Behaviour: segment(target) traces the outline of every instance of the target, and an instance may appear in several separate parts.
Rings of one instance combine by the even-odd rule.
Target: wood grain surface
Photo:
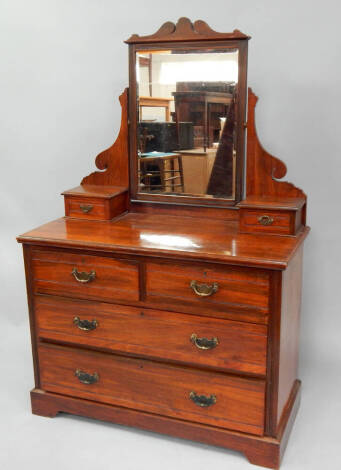
[[[34,249],[32,256],[33,284],[35,293],[41,293],[59,295],[63,295],[70,297],[112,301],[120,299],[130,299],[136,302],[139,298],[139,277],[138,266],[136,262],[89,255]],[[87,283],[78,282],[72,274],[74,267],[80,272],[95,272],[95,278]]]
[[[193,312],[210,311],[220,312],[233,311],[242,311],[254,320],[266,323],[269,305],[269,274],[264,270],[250,270],[226,267],[220,268],[190,266],[166,263],[150,263],[146,263],[146,301],[175,306],[179,312],[189,306]],[[207,297],[198,296],[190,286],[192,280],[211,286],[216,283],[218,287],[217,292]]]
[[[214,220],[210,219],[209,223],[204,223],[195,218],[178,216],[129,213],[109,223],[107,222],[60,218],[18,237],[18,241],[33,244],[42,244],[56,246],[94,249],[119,253],[129,253],[135,255],[148,255],[157,257],[191,259],[255,267],[268,267],[274,269],[285,269],[290,259],[310,231],[307,227],[295,237],[286,237],[273,235],[240,233],[237,223],[221,220]]]
[[[50,340],[93,348],[167,361],[185,363],[193,366],[265,376],[266,368],[267,326],[259,325],[180,314],[171,312],[114,305],[103,303],[38,295],[35,299],[35,307],[38,337],[45,340]],[[192,333],[201,338],[217,338],[219,344],[211,350],[199,349],[191,340]],[[96,320],[97,326],[94,330],[86,331],[79,329],[73,321],[75,317],[90,321]]]
[[[150,361],[88,351],[41,343],[38,349],[41,373],[42,388],[49,391],[145,411],[149,412],[246,432],[259,435],[263,434],[265,383],[261,380],[241,378],[199,370],[177,367]],[[200,407],[189,398],[192,391],[198,394],[207,396],[216,395],[216,403],[208,407]],[[81,383],[74,373],[78,369],[92,375],[98,373],[98,382],[90,385]]]

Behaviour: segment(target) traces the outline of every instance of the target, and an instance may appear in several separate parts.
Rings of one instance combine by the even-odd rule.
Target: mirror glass
[[[235,198],[236,153],[236,127],[235,122],[238,79],[238,49],[217,49],[207,51],[175,49],[171,50],[153,50],[139,51],[136,55],[137,101],[138,125],[137,129],[138,165],[138,192],[141,193],[231,199]]]

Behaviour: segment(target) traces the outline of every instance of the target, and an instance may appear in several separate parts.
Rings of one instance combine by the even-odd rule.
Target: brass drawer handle
[[[258,218],[258,222],[262,225],[266,226],[271,225],[274,221],[275,220],[271,217],[267,215],[263,215]]]
[[[208,397],[204,395],[198,395],[193,391],[191,391],[189,395],[190,399],[198,406],[203,407],[208,407],[216,403],[217,400],[215,395],[212,394]]]
[[[75,316],[73,320],[73,322],[80,330],[89,331],[96,329],[98,325],[98,322],[95,320],[90,321],[85,319],[83,320],[82,321],[79,317]]]
[[[95,279],[96,275],[95,271],[93,271],[93,270],[88,273],[83,271],[84,272],[80,272],[76,269],[78,268],[73,268],[72,273],[72,274],[77,281],[81,283],[87,283]]]
[[[203,297],[211,296],[212,295],[218,291],[218,283],[214,282],[213,284],[198,283],[197,281],[193,280],[192,280],[190,284],[191,289],[192,288],[196,295]]]
[[[214,349],[219,343],[218,339],[217,337],[213,337],[212,339],[203,338],[199,338],[195,333],[193,333],[190,338],[191,342],[198,348],[200,349],[207,350]]]
[[[96,373],[92,374],[92,375],[82,371],[79,369],[78,368],[75,372],[75,376],[78,378],[81,383],[89,385],[92,384],[97,383],[99,379],[99,375]]]
[[[87,214],[88,213],[92,211],[93,207],[92,205],[80,204],[80,208],[82,212]]]

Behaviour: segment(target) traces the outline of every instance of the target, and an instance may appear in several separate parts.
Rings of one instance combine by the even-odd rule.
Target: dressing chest
[[[140,37],[134,34],[128,41],[130,62],[129,86],[120,97],[122,112],[121,128],[116,143],[96,157],[97,171],[84,178],[79,187],[64,192],[65,216],[18,237],[24,250],[35,379],[35,388],[31,391],[32,411],[37,415],[52,417],[64,412],[141,428],[240,451],[254,464],[278,469],[300,402],[300,382],[297,376],[303,242],[309,230],[306,225],[306,197],[302,190],[280,180],[286,173],[285,165],[263,149],[257,137],[255,125],[255,109],[257,98],[246,83],[248,36],[236,30],[231,33],[217,33],[202,21],[191,22],[182,17],[177,24],[167,22],[153,35]],[[172,141],[158,143],[153,131],[157,122],[172,127]],[[198,193],[187,193],[186,187],[201,176]],[[186,129],[190,149],[182,147],[181,128]],[[205,106],[197,100],[198,94],[208,96]],[[147,143],[153,144],[154,152],[145,152]],[[185,89],[186,99],[182,101],[180,89]]]

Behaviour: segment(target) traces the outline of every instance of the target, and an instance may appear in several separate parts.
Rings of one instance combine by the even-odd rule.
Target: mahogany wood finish
[[[244,232],[263,232],[287,235],[294,235],[305,226],[306,203],[306,199],[302,198],[292,198],[268,197],[260,198],[256,196],[251,196],[237,204],[240,209],[240,230]],[[263,217],[272,219],[269,225],[263,224],[262,219]]]
[[[250,37],[236,29],[231,33],[220,33],[213,30],[209,27],[207,23],[201,20],[198,20],[193,23],[187,18],[183,17],[178,20],[176,25],[171,22],[167,22],[162,25],[156,33],[146,36],[140,36],[134,33],[128,40],[124,41],[129,44],[136,43],[143,43],[162,42],[167,41],[171,42],[178,41],[192,41],[209,40],[232,39],[250,39]]]
[[[72,197],[77,197],[86,199],[91,198],[110,199],[123,193],[127,191],[127,188],[123,186],[96,185],[88,184],[83,184],[79,186],[69,190],[63,192],[62,195]]]
[[[51,251],[46,251],[34,249],[32,255],[33,288],[35,293],[40,293],[60,295],[68,297],[82,298],[111,301],[122,299],[126,300],[130,299],[134,301],[139,300],[139,285],[138,266],[136,262],[130,261],[85,255]],[[87,282],[82,282],[78,281],[73,273],[74,268],[79,272],[94,273],[94,278]]]
[[[295,233],[296,225],[295,213],[287,211],[282,211],[282,212],[271,210],[253,210],[242,210],[240,214],[240,227],[242,231],[251,232],[258,232],[273,233],[289,235],[293,232]],[[269,221],[269,225],[267,225],[267,221]]]
[[[38,337],[43,340],[60,341],[116,353],[137,354],[142,357],[151,358],[169,362],[177,362],[194,366],[265,376],[266,370],[267,326],[263,325],[185,315],[164,311],[115,305],[39,295],[35,299],[37,330]],[[212,349],[199,349],[191,339],[193,334],[206,339],[217,338],[218,344]],[[88,331],[80,329],[74,322],[74,317],[98,323],[96,328]]]
[[[304,198],[285,197],[267,196],[259,197],[261,196],[248,196],[248,197],[239,203],[238,202],[238,207],[241,208],[272,210],[271,209],[279,211],[283,210],[287,210],[298,211],[305,207],[305,202],[306,202]]]
[[[292,387],[294,386],[298,371],[299,325],[299,321],[301,302],[302,276],[303,248],[301,247],[296,253],[288,268],[283,274],[282,281],[281,304],[281,313],[279,351],[280,358],[278,372],[278,391],[277,414],[277,426],[279,426],[281,417],[290,395]]]
[[[32,413],[42,416],[54,417],[60,412],[64,412],[113,422],[122,425],[138,427],[144,429],[213,445],[237,450],[245,454],[250,463],[278,470],[300,402],[300,382],[297,381],[292,393],[290,403],[283,418],[279,432],[275,437],[263,437],[200,424],[143,412],[126,408],[113,406],[77,398],[52,393],[37,389],[31,390]]]
[[[81,185],[88,185],[122,186],[128,189],[129,183],[129,174],[128,170],[129,166],[128,159],[128,88],[119,97],[122,110],[121,125],[117,139],[112,146],[98,155],[95,162],[98,169],[103,171],[97,171],[83,178]]]
[[[100,220],[110,220],[128,210],[129,169],[128,150],[128,89],[126,89],[119,98],[122,110],[121,125],[118,137],[112,146],[99,154],[96,158],[95,163],[99,171],[94,172],[82,179],[81,186],[67,191],[63,192],[65,205],[65,216],[83,219]]]
[[[135,213],[139,213],[159,215],[174,215],[188,217],[197,217],[213,220],[218,219],[228,221],[233,221],[237,222],[239,219],[239,211],[237,207],[231,206],[228,211],[215,207],[204,207],[197,205],[174,204],[171,206],[167,204],[148,202],[140,203],[139,201],[131,203],[130,208],[131,212]]]
[[[240,231],[245,232],[261,232],[286,235],[295,235],[306,223],[306,196],[302,190],[287,182],[277,181],[286,175],[287,170],[284,163],[264,150],[258,138],[255,123],[255,109],[258,98],[249,87],[248,93],[247,156],[247,164],[246,199],[239,203],[240,213]],[[262,217],[267,217],[269,224],[261,223]]]
[[[249,379],[185,368],[138,359],[68,348],[54,345],[41,344],[38,349],[41,373],[41,383],[44,390],[78,397],[178,418],[251,433],[259,435],[263,434],[264,418],[264,396],[265,390],[264,381]],[[190,395],[192,391],[206,396],[215,395],[217,402],[207,407],[199,406],[191,400]],[[81,383],[74,373],[79,369],[92,375],[98,373],[98,382],[91,384]]]
[[[270,269],[268,272],[270,283],[268,292],[270,309],[272,313],[270,325],[269,337],[263,329],[267,345],[266,388],[266,398],[264,412],[264,434],[275,437],[286,419],[286,413],[291,414],[294,403],[292,399],[293,389],[296,380],[297,354],[292,354],[293,347],[297,350],[297,333],[288,344],[286,334],[296,330],[297,320],[293,323],[291,316],[291,304],[295,306],[297,316],[299,301],[299,289],[293,290],[290,303],[286,304],[287,292],[291,292],[290,283],[294,285],[300,278],[300,270],[297,271],[297,257],[301,258],[301,248],[297,248],[296,253],[290,260],[286,271],[287,275],[282,278],[282,271]],[[133,356],[171,363],[178,362],[197,368],[223,370],[218,362],[196,362],[196,360],[181,352],[181,348],[175,345],[172,351],[172,359],[168,359],[154,342],[149,352],[145,349],[138,347],[136,337],[131,345],[127,344],[123,348],[119,343],[115,345],[108,344],[112,342],[107,338],[93,342],[82,338],[72,320],[77,315],[82,319],[97,320],[99,325],[103,325],[103,318],[110,316],[110,324],[118,325],[112,317],[114,311],[122,312],[122,306],[111,307],[107,304],[100,304],[86,300],[82,301],[50,296],[55,291],[50,291],[48,296],[40,295],[33,297],[35,331],[34,335],[36,364],[38,368],[37,386],[47,390],[52,390],[41,385],[41,375],[42,371],[41,358],[36,356],[36,348],[39,347],[40,341],[74,345],[82,348],[116,352],[128,356]],[[98,260],[101,259],[101,265],[115,266],[116,261],[111,255],[105,253],[100,257],[88,255],[86,250],[80,257],[77,249],[74,253],[55,248],[52,250],[33,247],[27,247],[27,265],[31,266],[28,276],[28,285],[34,284],[36,276],[35,262],[40,270],[40,260],[49,260],[54,264],[58,257],[68,261],[72,266],[74,260],[83,260],[79,268],[88,270],[98,265]],[[208,330],[198,330],[198,335],[205,334],[214,338],[214,330],[217,320],[212,320],[218,313],[212,310],[211,317],[204,321],[207,311],[198,312],[203,315],[202,320],[197,316],[151,310],[144,307],[142,312],[151,318],[158,318],[162,322],[161,317],[165,316],[163,322],[170,321],[169,315],[173,315],[177,326],[175,330],[186,332],[186,325],[194,327],[206,321],[212,335],[208,335]],[[148,266],[153,263],[143,256],[137,264],[140,266],[141,272],[139,276],[141,298],[143,299],[146,293],[146,285],[147,269],[143,267],[145,258]],[[243,375],[248,374],[251,378],[261,374],[255,374],[256,370],[246,370],[236,361],[235,366],[231,364],[227,366],[226,372],[236,372]],[[240,331],[246,334],[252,323],[239,323],[235,321],[229,323],[226,319],[218,321],[228,329],[232,323],[234,328],[240,327]],[[262,276],[263,269],[250,268],[244,272],[250,276],[249,280],[260,278],[266,279],[266,270]],[[255,459],[253,455],[254,445],[250,443],[249,458],[253,461],[267,465],[266,458]],[[227,263],[225,269],[225,276],[231,276],[231,271],[239,273],[241,269]],[[205,272],[217,274],[222,268],[218,268],[209,262]],[[137,315],[141,315],[141,311],[125,308],[125,314],[132,318],[132,311]],[[257,356],[254,349],[245,349],[245,354],[252,354],[252,363]],[[162,341],[162,323],[154,328],[155,334],[161,334],[160,340]],[[274,462],[279,461],[280,444],[272,457]],[[271,239],[286,242],[293,239],[284,237],[272,236]],[[62,328],[76,329],[78,334],[68,335]],[[234,354],[234,347],[229,340],[227,356]],[[192,263],[191,273],[198,273],[199,267]],[[69,317],[68,326],[64,323],[67,312],[71,312],[71,308],[73,312]],[[239,343],[241,338],[235,329],[234,338]],[[62,294],[64,297],[71,294],[67,288]],[[127,299],[123,301],[137,305],[133,299]],[[95,313],[108,313],[96,319]],[[125,320],[124,325],[131,330],[129,321]],[[204,441],[211,442],[209,435],[203,437]],[[174,262],[172,262],[169,272],[174,271]],[[65,275],[70,276],[70,269],[65,269]],[[152,335],[150,327],[148,327],[148,338]],[[168,323],[165,331],[170,332]],[[41,322],[45,323],[45,328],[40,326]],[[245,345],[246,335],[241,344]],[[93,315],[83,315],[93,311]],[[261,356],[264,361],[264,348]],[[260,340],[259,333],[255,339]],[[124,257],[128,264],[130,260]],[[141,305],[147,305],[142,300]],[[263,339],[262,344],[263,349],[265,345]],[[266,329],[265,325],[258,326]],[[99,226],[105,222],[98,222]],[[40,274],[38,278],[45,278]],[[75,297],[82,297],[78,293]],[[85,333],[91,335],[93,331]],[[268,438],[264,437],[264,444]],[[203,302],[209,299],[204,297]],[[191,327],[187,332],[188,337]],[[232,330],[227,334],[232,335]],[[110,302],[116,302],[115,298]],[[258,327],[254,323],[253,328]],[[232,283],[230,290],[234,287]],[[193,346],[189,341],[188,345]],[[284,426],[283,431],[287,432]],[[302,242],[298,246],[302,247]],[[71,302],[75,306],[70,306]],[[214,349],[210,352],[214,354]],[[121,324],[123,328],[123,319]]]
[[[113,252],[118,254],[145,255],[159,258],[203,261],[251,267],[261,267],[277,269],[285,269],[294,253],[302,243],[309,232],[307,227],[295,237],[277,237],[265,234],[260,237],[253,234],[240,234],[238,224],[229,221],[209,219],[209,223],[201,222],[200,218],[137,213],[131,212],[115,220],[111,223],[99,221],[81,220],[62,218],[51,222],[18,237],[19,242],[28,243],[36,245],[46,244],[57,247]]]
[[[126,188],[122,187],[87,185],[83,185],[63,193],[65,204],[65,215],[70,217],[90,219],[91,220],[110,220],[126,211],[128,207],[128,192]]]
[[[211,311],[216,312],[222,312],[235,311],[249,314],[253,321],[267,323],[269,296],[269,273],[261,270],[251,271],[233,268],[221,268],[185,266],[181,264],[146,263],[146,300],[151,302],[162,303],[166,306],[174,305],[179,312],[189,306],[193,312]],[[216,283],[218,287],[218,291],[207,297],[199,297],[190,286],[192,280],[202,284],[212,285]]]
[[[27,245],[23,245],[23,250],[25,270],[26,284],[26,288],[28,304],[29,321],[30,325],[30,330],[32,353],[34,374],[35,386],[38,387],[40,386],[40,379],[38,358],[37,347],[36,324],[36,319],[34,305],[34,300],[32,278],[31,274],[32,270],[31,259],[31,246]]]
[[[76,414],[185,438],[240,451],[254,464],[278,470],[300,402],[300,382],[297,375],[303,244],[310,228],[306,227],[306,195],[290,183],[278,181],[286,172],[285,165],[263,149],[256,135],[255,122],[256,97],[250,90],[247,147],[246,198],[232,207],[213,199],[209,208],[201,199],[186,201],[180,198],[143,200],[137,198],[134,175],[128,175],[128,90],[120,98],[122,109],[121,131],[113,146],[96,157],[96,165],[100,170],[83,179],[80,187],[64,192],[66,216],[17,237],[23,243],[35,380],[35,389],[31,391],[32,413],[54,417],[60,412]],[[239,47],[243,57],[240,84],[246,88],[246,53],[248,37],[236,30],[232,33],[216,33],[201,21],[193,23],[183,17],[177,24],[165,23],[155,35],[141,37],[134,35],[127,41],[130,45],[130,119],[130,153],[136,148],[136,109],[135,52],[150,47],[194,48]],[[243,189],[240,177],[238,193],[241,199]],[[245,104],[241,95],[241,111]],[[241,151],[243,142],[242,136],[239,141]],[[242,160],[238,175],[242,175]],[[131,172],[135,171],[132,159]]]
[[[246,192],[247,198],[254,195],[260,199],[264,197],[281,197],[285,199],[292,198],[306,200],[306,196],[302,190],[296,187],[292,183],[277,181],[286,175],[287,170],[286,166],[283,162],[266,151],[262,146],[258,138],[255,123],[255,109],[258,98],[249,87],[248,92],[248,111],[247,134],[247,169]]]

